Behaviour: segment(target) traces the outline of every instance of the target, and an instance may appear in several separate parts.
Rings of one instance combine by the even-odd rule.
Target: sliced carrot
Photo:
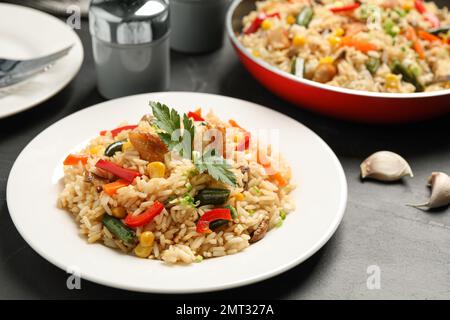
[[[64,161],[64,165],[77,165],[80,163],[84,165],[86,164],[88,160],[88,156],[84,155],[69,154]]]
[[[358,50],[362,52],[366,53],[370,51],[375,51],[378,49],[377,46],[369,42],[360,40],[357,40],[350,37],[343,37],[340,42],[341,46],[344,46],[353,47]]]
[[[409,27],[406,31],[406,34],[405,35],[407,39],[411,41],[415,41],[417,39],[417,35],[415,29],[413,27]]]
[[[413,46],[414,50],[418,53],[420,59],[425,59],[425,53],[422,46],[419,41],[420,40],[416,40],[413,42]]]
[[[275,174],[270,176],[271,178],[277,182],[280,187],[283,187],[287,185],[287,181],[285,180],[279,172],[275,173]]]
[[[271,179],[275,180],[280,187],[285,187],[288,183],[282,176],[279,171],[274,173],[272,172],[270,160],[265,156],[267,155],[261,155],[259,151],[258,150],[257,158],[257,162],[264,167],[265,170]]]
[[[270,161],[265,154],[261,154],[258,147],[257,154],[257,162],[265,168],[269,168],[271,165]]]
[[[406,32],[406,38],[411,41],[412,41],[412,46],[419,56],[420,59],[425,59],[425,53],[422,46],[419,41],[415,30],[413,27],[409,27]]]
[[[231,120],[230,118],[229,123],[232,127],[238,128],[242,130],[246,131],[246,130],[242,128],[242,127],[238,125],[236,121],[232,119]]]
[[[442,40],[438,37],[432,34],[422,30],[419,30],[418,33],[418,35],[421,39],[432,42],[435,41],[440,41]]]
[[[111,196],[115,194],[116,193],[118,189],[128,186],[130,183],[122,179],[120,179],[116,181],[102,186],[104,192]]]

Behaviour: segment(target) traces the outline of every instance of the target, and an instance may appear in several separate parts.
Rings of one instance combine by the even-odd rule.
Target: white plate
[[[237,99],[215,95],[181,92],[168,92],[133,96],[102,103],[71,115],[54,124],[39,135],[24,149],[17,159],[10,173],[7,189],[7,203],[13,221],[22,236],[34,250],[46,259],[64,270],[76,267],[84,278],[104,285],[137,291],[167,293],[185,293],[217,290],[250,284],[276,275],[297,265],[312,255],[324,245],[336,230],[344,214],[347,196],[347,186],[343,169],[333,152],[315,133],[291,118],[259,105]],[[145,260],[110,249],[100,244],[90,245],[77,234],[77,227],[70,214],[56,208],[57,195],[62,189],[62,162],[68,153],[78,149],[101,130],[115,127],[123,121],[134,123],[151,110],[148,101],[162,101],[184,113],[201,105],[204,111],[211,109],[222,119],[233,118],[245,127],[279,129],[282,143],[280,149],[292,167],[294,183],[299,185],[293,194],[298,210],[289,214],[282,227],[270,231],[264,239],[237,254],[219,258],[207,259],[200,263],[187,266],[168,266],[159,261]]]
[[[8,88],[0,89],[0,119],[30,108],[52,97],[66,86],[77,74],[83,61],[83,49],[80,39],[72,29],[63,22],[52,16],[37,10],[21,6],[0,3],[0,58],[24,59],[33,58],[52,53],[73,44],[74,46],[68,55],[60,60],[49,70],[17,85]]]

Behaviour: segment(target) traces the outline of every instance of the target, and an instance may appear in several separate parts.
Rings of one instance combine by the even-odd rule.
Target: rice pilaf
[[[256,9],[242,19],[243,31],[237,38],[253,56],[297,77],[334,86],[375,92],[406,93],[450,89],[450,14],[447,7],[439,8],[432,2],[425,2],[421,0],[344,0],[340,1],[326,0],[269,0],[256,2]]]
[[[282,159],[276,167],[277,172],[269,172],[264,164],[249,151],[247,142],[240,148],[238,138],[226,136],[226,145],[233,145],[233,151],[241,156],[234,159],[227,159],[227,165],[219,168],[220,173],[213,173],[213,167],[203,170],[197,166],[193,158],[179,156],[163,144],[164,134],[152,115],[143,117],[137,125],[122,124],[115,130],[105,131],[91,140],[87,146],[78,153],[69,155],[64,165],[64,188],[58,198],[58,206],[70,212],[78,223],[80,233],[86,237],[89,243],[101,242],[109,247],[132,253],[141,258],[158,259],[171,264],[200,262],[204,258],[218,257],[236,253],[262,238],[268,230],[280,226],[288,213],[295,208],[289,196],[294,187],[290,182],[291,174],[290,169]],[[247,133],[233,121],[223,122],[210,112],[203,118],[199,110],[188,117],[184,115],[182,122],[186,128],[185,118],[190,119],[197,138],[205,130],[218,129],[222,132],[234,128],[239,133]],[[232,181],[228,182],[225,172]],[[274,155],[267,154],[270,160]]]

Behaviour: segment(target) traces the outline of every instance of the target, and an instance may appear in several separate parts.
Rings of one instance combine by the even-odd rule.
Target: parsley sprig
[[[194,156],[194,163],[198,169],[199,173],[208,172],[209,175],[215,179],[229,185],[234,186],[236,185],[236,178],[234,174],[231,170],[231,166],[223,157],[212,155],[209,152],[204,154],[201,158],[198,156]]]
[[[192,151],[192,147],[195,135],[195,128],[194,123],[185,113],[183,116],[183,130],[181,130],[181,118],[179,114],[175,109],[171,109],[166,105],[156,102],[151,102],[150,105],[152,107],[153,113],[156,119],[154,123],[159,130],[158,134],[162,141],[168,146],[169,150],[177,152],[183,157],[192,159],[199,173],[207,172],[212,178],[229,185],[236,186],[236,178],[234,174],[231,170],[231,165],[222,157],[217,155],[210,150],[202,155]]]
[[[170,109],[165,105],[158,102],[151,102],[150,104],[156,119],[154,124],[160,129],[159,136],[164,143],[168,146],[169,150],[179,152],[181,156],[190,157],[192,142],[194,140],[195,128],[192,120],[185,114],[183,116],[183,125],[184,131],[181,133],[181,117],[175,109]]]

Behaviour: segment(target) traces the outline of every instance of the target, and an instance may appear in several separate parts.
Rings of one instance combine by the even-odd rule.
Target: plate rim
[[[79,50],[80,55],[77,58],[79,61],[77,65],[73,70],[70,75],[66,80],[61,82],[57,90],[55,90],[51,93],[41,97],[40,99],[37,99],[31,103],[26,103],[27,106],[19,108],[15,110],[5,112],[0,114],[0,119],[8,118],[9,117],[15,115],[33,108],[42,103],[47,101],[55,96],[68,86],[75,78],[79,72],[83,64],[85,56],[84,53],[84,48],[80,38],[76,32],[65,24],[59,19],[52,15],[34,8],[28,7],[21,5],[9,3],[0,3],[0,9],[2,6],[14,8],[14,10],[22,10],[34,12],[35,14],[43,16],[48,19],[52,20],[61,24],[65,26],[71,32],[74,37],[75,42],[74,46],[71,51],[72,52]]]
[[[31,241],[28,236],[20,226],[17,221],[10,204],[12,197],[11,192],[12,177],[17,168],[18,163],[31,146],[37,140],[47,131],[61,122],[92,108],[100,108],[104,105],[113,101],[134,98],[142,96],[169,94],[182,95],[186,94],[193,95],[205,95],[234,100],[236,102],[245,102],[271,111],[297,122],[313,135],[329,155],[339,176],[339,185],[341,192],[339,199],[339,206],[336,210],[336,214],[332,222],[329,227],[319,240],[304,254],[276,268],[261,274],[226,284],[205,286],[206,287],[179,289],[160,289],[139,287],[111,281],[84,274],[81,275],[81,278],[88,281],[117,289],[146,293],[165,294],[189,294],[211,292],[241,287],[256,283],[279,275],[299,265],[321,249],[333,236],[340,225],[345,214],[348,198],[348,185],[345,172],[338,158],[331,148],[321,137],[305,125],[293,118],[283,113],[260,104],[242,99],[217,94],[183,91],[172,91],[168,92],[154,92],[128,96],[102,102],[80,110],[60,119],[43,130],[25,146],[16,159],[12,167],[8,176],[6,191],[6,199],[8,211],[15,227],[21,236],[25,241],[34,251],[48,262],[56,266],[63,271],[66,271],[68,266],[56,261]]]

